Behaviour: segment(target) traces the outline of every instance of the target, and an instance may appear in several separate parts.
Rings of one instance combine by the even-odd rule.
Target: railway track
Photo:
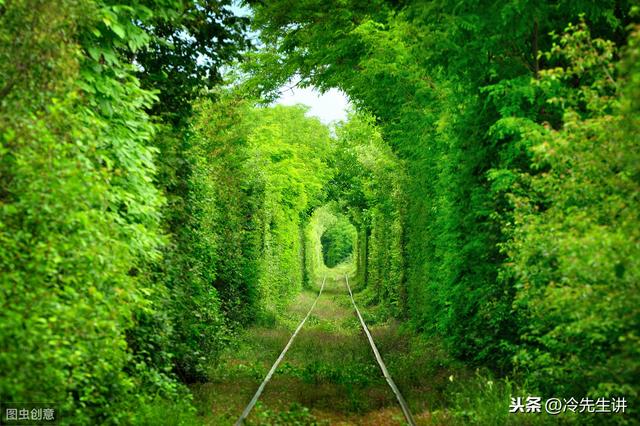
[[[350,299],[363,331],[366,336],[380,370],[386,381],[396,398],[408,425],[414,426],[416,425],[409,407],[397,386],[389,373],[372,336],[354,300],[352,291],[349,284],[348,275],[345,274],[344,278],[346,286]],[[250,401],[245,408],[240,416],[235,423],[235,426],[242,426],[258,401],[266,386],[273,376],[291,346],[313,311],[324,289],[327,277],[325,276],[317,296],[309,310],[295,330],[287,343],[261,383]]]

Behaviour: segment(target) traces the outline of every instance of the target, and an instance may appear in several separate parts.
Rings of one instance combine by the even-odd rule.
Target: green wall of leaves
[[[417,330],[443,336],[452,352],[471,363],[490,366],[504,374],[515,372],[547,394],[638,394],[637,330],[639,323],[637,276],[637,215],[638,204],[637,153],[637,27],[638,7],[625,1],[495,2],[435,1],[377,1],[364,6],[354,1],[318,5],[316,1],[252,3],[256,11],[255,23],[267,48],[247,67],[267,92],[297,73],[304,82],[323,88],[338,87],[348,94],[357,109],[371,114],[385,142],[401,163],[398,202],[361,228],[360,242],[366,241],[368,257],[389,247],[390,255],[378,259],[398,259],[378,271],[397,271],[381,298],[381,303],[398,300],[396,315],[406,315]],[[367,285],[377,286],[377,271],[365,271]],[[376,221],[391,219],[395,213],[397,224],[379,227]],[[370,205],[355,197],[349,201],[354,208]],[[390,243],[385,246],[371,242],[377,237]],[[373,205],[380,209],[386,203],[376,199]]]

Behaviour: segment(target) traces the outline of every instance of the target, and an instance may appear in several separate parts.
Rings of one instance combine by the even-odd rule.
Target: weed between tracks
[[[404,425],[404,418],[395,398],[381,374],[358,322],[343,283],[329,278],[314,311],[293,344],[247,421],[248,425]],[[464,367],[462,363],[451,358],[434,339],[416,335],[383,318],[378,312],[359,306],[391,374],[407,400],[419,425],[462,424],[522,424],[523,418],[510,418],[508,414],[509,395],[524,392],[513,389],[510,383],[489,379]],[[271,326],[257,326],[247,330],[236,345],[223,353],[220,363],[210,370],[211,382],[192,386],[200,417],[205,425],[232,425],[252,396],[298,324],[307,312],[318,293],[304,290],[285,312],[280,313]]]

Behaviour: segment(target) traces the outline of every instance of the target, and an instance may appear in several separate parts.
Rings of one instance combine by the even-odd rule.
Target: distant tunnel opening
[[[353,256],[355,244],[356,230],[354,226],[344,217],[339,217],[336,221],[326,229],[322,235],[320,240],[322,248],[323,261],[327,267],[332,268],[342,263],[351,261]]]

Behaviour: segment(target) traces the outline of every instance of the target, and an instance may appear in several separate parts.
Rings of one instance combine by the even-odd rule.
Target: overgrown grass
[[[343,282],[334,281],[335,269],[313,313],[263,394],[247,423],[253,425],[319,425],[330,424],[399,425],[405,421],[395,399],[381,374],[355,316]],[[377,305],[367,306],[358,293],[356,299],[391,374],[407,400],[419,425],[536,425],[576,423],[576,419],[568,416],[553,417],[545,414],[509,414],[511,396],[536,396],[535,390],[519,385],[508,379],[497,379],[487,371],[474,370],[449,355],[438,338],[420,335],[391,319]],[[278,313],[273,326],[259,325],[248,330],[223,355],[220,364],[211,368],[211,383],[193,387],[200,422],[209,425],[226,425],[234,422],[288,340],[292,332],[317,295],[317,289],[304,290],[287,309]],[[341,275],[348,269],[342,265]],[[590,421],[583,416],[577,419]]]
[[[189,402],[184,400],[176,401],[169,401],[165,399],[158,399],[150,404],[142,405],[130,423],[139,426],[154,426],[161,425],[184,426],[192,426],[200,423],[194,408]]]
[[[326,421],[318,420],[315,416],[311,414],[309,409],[298,404],[294,403],[286,410],[282,411],[275,411],[265,408],[262,404],[258,403],[255,408],[254,420],[248,420],[246,423],[247,426],[257,425],[266,426],[280,426],[284,425],[293,426],[323,426],[330,424]]]

